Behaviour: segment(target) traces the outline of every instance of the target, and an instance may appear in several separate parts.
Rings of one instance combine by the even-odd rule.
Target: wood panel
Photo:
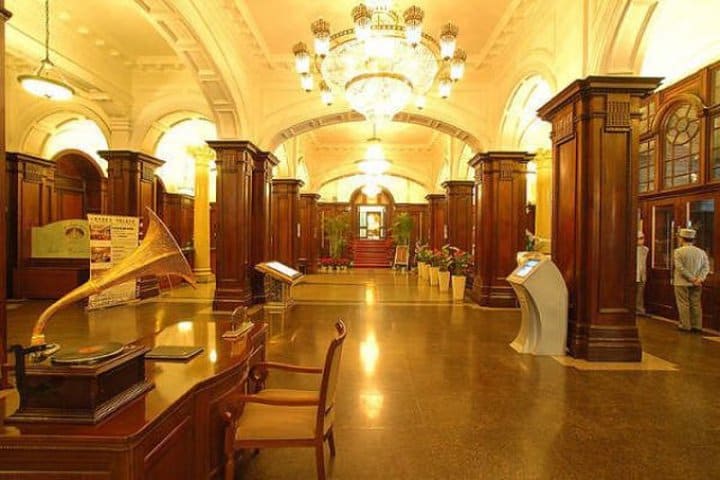
[[[451,245],[466,251],[471,251],[473,242],[472,234],[474,203],[473,204],[475,182],[471,181],[446,181],[442,185],[446,190],[446,207],[447,243]]]
[[[217,179],[215,208],[217,220],[216,255],[216,285],[213,310],[231,311],[239,306],[252,304],[252,290],[250,280],[250,258],[252,217],[251,199],[253,161],[259,151],[255,145],[246,141],[208,141],[208,145],[216,151]]]
[[[553,161],[553,232],[552,256],[562,272],[569,290],[569,312],[568,349],[571,355],[593,361],[640,361],[642,352],[635,319],[635,275],[637,216],[637,177],[641,99],[650,93],[659,85],[660,79],[635,77],[589,77],[572,83],[539,110],[541,119],[552,122]]]
[[[107,180],[101,169],[93,159],[83,152],[72,150],[65,150],[52,158],[56,166],[56,192],[58,196],[58,219],[71,218],[85,218],[86,213],[105,213]],[[61,184],[61,179],[65,179],[69,191],[79,192],[82,187],[82,200],[83,208],[81,215],[74,217],[69,217],[63,214],[63,207],[60,200],[65,185]]]
[[[425,197],[428,201],[429,206],[428,239],[430,247],[437,250],[447,243],[447,232],[446,209],[447,203],[445,194],[430,194]]]
[[[495,307],[512,307],[516,305],[516,299],[512,288],[505,279],[517,267],[516,256],[518,251],[524,250],[524,232],[527,227],[525,210],[526,202],[527,163],[534,157],[526,152],[489,152],[476,155],[470,162],[476,173],[478,194],[479,196],[476,214],[475,253],[475,272],[471,294],[472,298],[481,305]]]
[[[253,268],[259,263],[271,260],[272,232],[271,218],[272,212],[272,170],[280,161],[270,152],[259,151],[253,156],[252,191],[252,197],[251,201],[253,233],[251,239],[250,268],[252,291],[254,303],[265,303],[264,275]]]
[[[211,268],[214,274],[216,272],[217,256],[216,244],[217,240],[217,210],[215,202],[210,202],[210,246]]]
[[[4,239],[0,244],[0,367],[6,363],[7,351],[7,326],[6,313],[7,271],[7,257],[9,253],[7,245],[7,226],[9,222],[8,213],[8,182],[6,176],[5,137],[5,81],[4,77],[5,71],[4,53],[5,49],[5,23],[11,16],[9,11],[4,9],[4,0],[0,0],[0,221],[0,239]],[[0,388],[6,388],[8,384],[6,373],[4,369],[0,369]]]
[[[300,189],[303,184],[302,180],[294,179],[273,179],[272,187],[272,258],[297,270],[300,251],[300,240],[299,235],[300,223]]]
[[[411,263],[414,262],[414,247],[418,242],[423,243],[427,241],[427,228],[429,213],[429,208],[428,204],[397,203],[394,210],[395,216],[394,218],[401,214],[408,214],[413,220],[413,229],[410,240],[410,245]]]
[[[319,236],[319,218],[318,201],[321,195],[312,193],[300,194],[300,263],[305,265],[307,273],[316,273],[318,268]]]
[[[318,202],[318,221],[320,234],[319,243],[319,257],[330,257],[329,248],[329,243],[327,235],[325,231],[325,219],[344,214],[351,216],[352,209],[350,203],[336,202]],[[352,236],[352,231],[348,233]]]

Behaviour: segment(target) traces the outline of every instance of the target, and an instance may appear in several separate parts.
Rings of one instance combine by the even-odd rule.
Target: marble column
[[[213,310],[231,311],[240,306],[252,304],[252,299],[250,254],[252,233],[252,218],[251,203],[253,159],[260,152],[251,142],[235,140],[207,141],[207,144],[216,151],[217,178],[216,199],[217,223],[216,256],[216,286],[213,306]]]
[[[447,238],[446,209],[446,196],[443,194],[429,194],[425,197],[428,202],[429,213],[428,232],[427,241],[430,247],[434,249],[438,249],[445,245]]]
[[[541,118],[552,123],[552,164],[553,186],[552,231],[552,258],[562,273],[569,291],[568,350],[572,356],[593,361],[641,361],[642,350],[636,324],[635,305],[635,283],[639,140],[640,100],[658,87],[661,78],[591,76],[572,83],[537,111]]]
[[[535,234],[543,239],[551,240],[552,236],[551,228],[552,210],[552,156],[550,150],[539,150],[536,154],[535,158],[536,170],[536,199],[535,222]],[[550,253],[549,248],[549,243],[546,243],[548,249],[545,253]]]
[[[210,262],[210,215],[209,192],[209,177],[210,161],[214,159],[214,151],[207,146],[192,148],[191,153],[195,160],[195,184],[193,234],[194,264],[193,272],[196,279],[199,283],[208,283],[214,280]]]
[[[475,185],[473,181],[459,180],[451,180],[443,183],[442,185],[446,190],[446,212],[447,236],[446,243],[469,252],[472,250],[473,202],[473,191]]]
[[[515,294],[505,278],[517,266],[516,253],[525,249],[525,233],[526,225],[527,164],[534,156],[525,152],[507,152],[497,151],[477,154],[469,163],[476,173],[477,197],[475,240],[475,274],[471,296],[480,305],[494,307],[512,307],[516,305]]]

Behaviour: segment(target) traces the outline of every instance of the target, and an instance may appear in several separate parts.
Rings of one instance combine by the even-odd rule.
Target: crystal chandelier
[[[31,75],[22,75],[18,77],[18,81],[25,90],[34,95],[43,97],[52,100],[69,100],[74,94],[74,90],[65,81],[62,75],[55,67],[49,57],[49,0],[45,1],[45,57],[41,62],[40,66],[36,73]]]
[[[313,88],[315,75],[320,76],[320,89],[323,102],[328,105],[332,104],[336,93],[342,93],[352,108],[373,122],[388,121],[413,100],[418,109],[424,108],[427,95],[437,81],[439,95],[444,99],[450,95],[452,84],[463,77],[466,58],[465,52],[455,46],[459,28],[450,22],[444,25],[437,40],[423,31],[424,11],[416,6],[411,6],[401,15],[392,9],[392,0],[368,0],[368,4],[359,4],[352,11],[354,27],[331,34],[329,23],[321,18],[310,25],[314,38],[314,51],[312,55],[306,44],[300,41],[293,48],[296,71],[300,75],[302,88],[309,93]]]

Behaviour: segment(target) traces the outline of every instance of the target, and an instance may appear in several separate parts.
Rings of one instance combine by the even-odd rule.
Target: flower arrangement
[[[429,263],[431,259],[432,253],[427,243],[423,244],[417,241],[415,249],[415,257],[417,262]]]
[[[450,267],[451,272],[453,276],[463,276],[467,274],[470,265],[471,259],[471,254],[456,247],[450,247],[451,254]]]
[[[330,267],[334,266],[334,259],[330,257],[322,257],[320,260],[320,265],[323,267]]]
[[[525,247],[525,251],[534,251],[536,246],[537,239],[535,235],[533,233],[526,229],[525,232],[525,241],[526,239]]]
[[[446,244],[440,250],[439,266],[438,264],[439,270],[444,272],[450,270],[452,263],[452,253],[451,249],[453,248]]]

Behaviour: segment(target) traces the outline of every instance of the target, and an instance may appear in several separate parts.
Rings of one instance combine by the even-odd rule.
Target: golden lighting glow
[[[209,359],[212,364],[216,363],[218,358],[217,350],[216,349],[212,349],[209,354]]]
[[[363,410],[368,419],[375,419],[379,416],[383,406],[385,396],[376,390],[369,390],[361,393],[360,398]]]
[[[376,299],[375,284],[369,284],[365,286],[365,303],[368,305],[372,305],[376,303]],[[375,193],[375,197],[379,192],[379,187],[375,186],[378,190],[378,193]],[[363,189],[363,193],[365,193],[365,189]]]
[[[360,343],[360,358],[363,370],[367,376],[371,376],[374,374],[379,356],[379,347],[374,332],[371,331],[365,340]]]
[[[313,22],[310,29],[314,37],[315,61],[308,60],[310,55],[304,42],[299,42],[293,48],[297,72],[301,75],[301,83],[304,90],[309,91],[309,77],[317,73],[333,92],[344,92],[345,98],[352,108],[374,122],[389,121],[415,98],[424,96],[432,89],[439,71],[457,81],[463,76],[465,53],[456,48],[458,27],[451,23],[444,24],[439,40],[423,32],[424,11],[419,6],[411,6],[402,13],[392,10],[392,0],[367,0],[353,7],[351,14],[353,28],[343,28],[331,34],[329,23],[321,18]],[[327,104],[327,92],[322,90],[323,101]]]
[[[178,323],[178,329],[179,331],[184,333],[191,332],[193,329],[193,322],[191,321],[182,321]]]

